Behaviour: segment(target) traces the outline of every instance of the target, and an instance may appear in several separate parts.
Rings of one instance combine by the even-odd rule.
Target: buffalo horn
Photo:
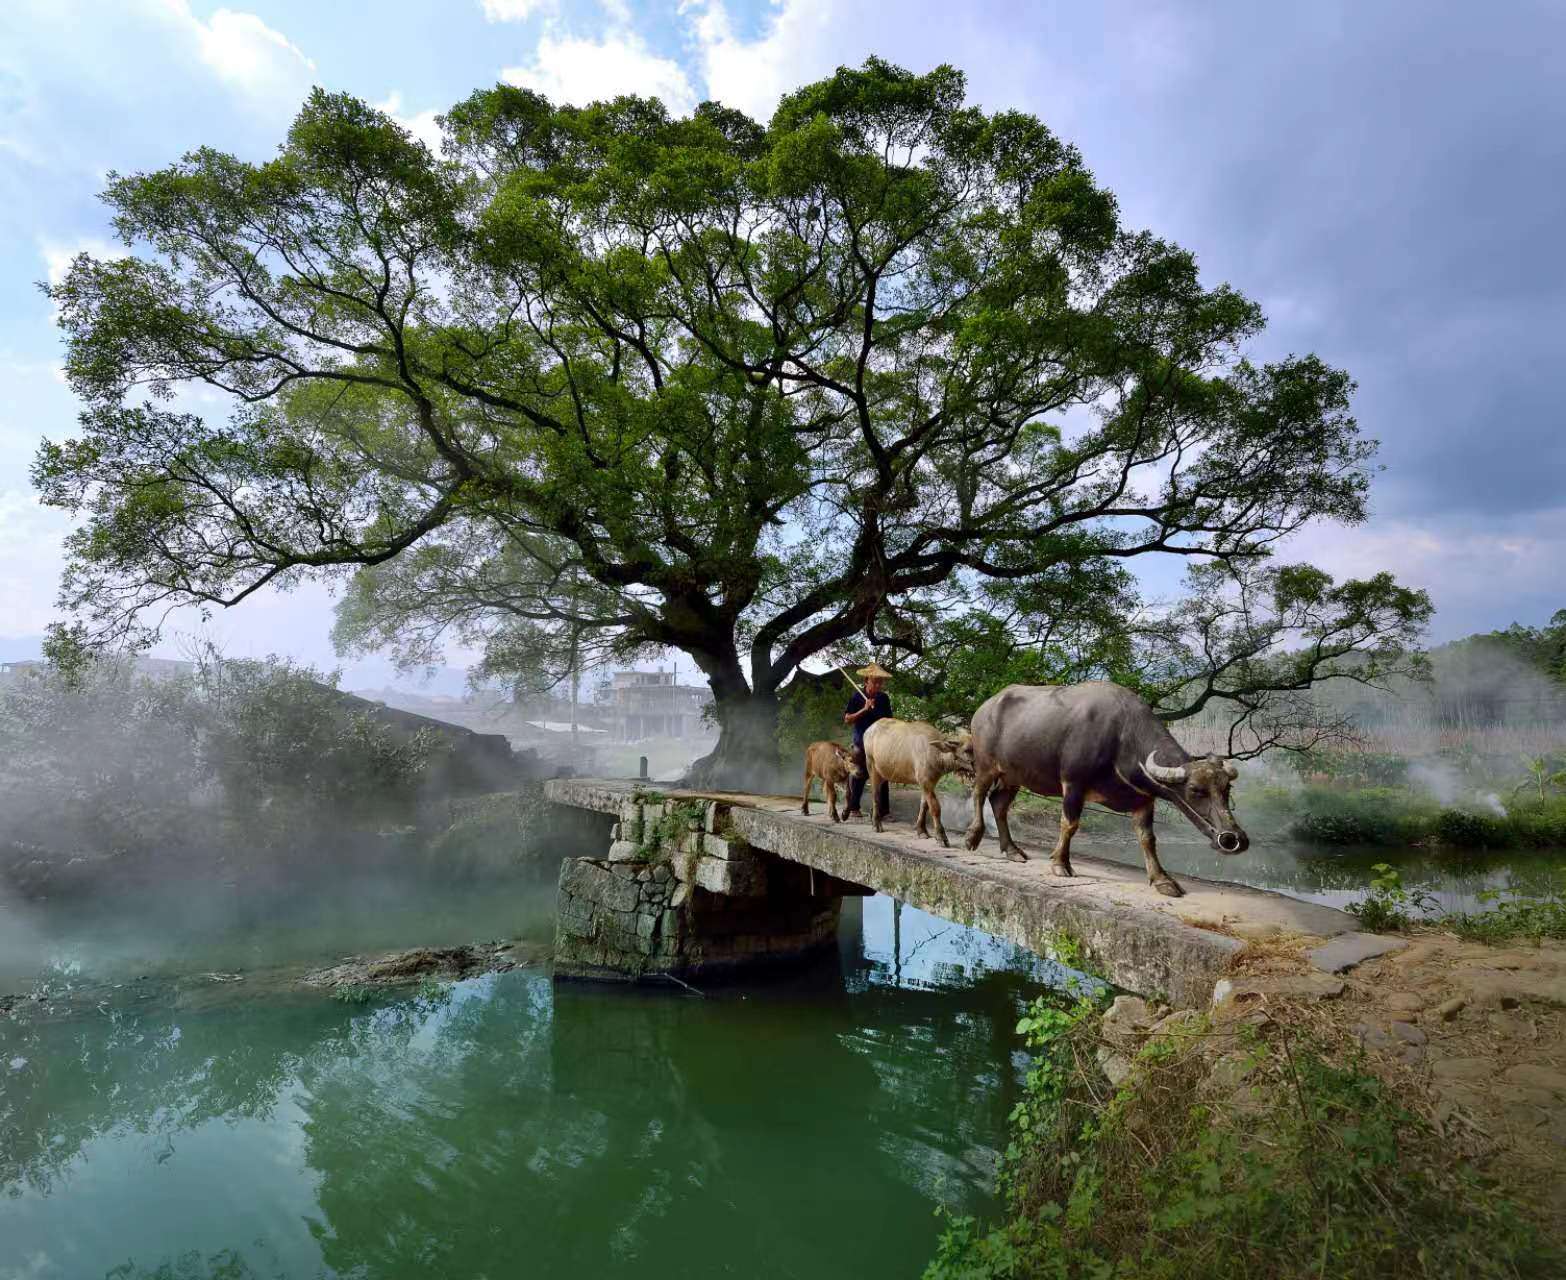
[[[1168,784],[1180,783],[1186,781],[1187,775],[1184,765],[1171,767],[1159,765],[1156,761],[1156,750],[1146,758],[1143,764],[1143,768],[1148,777],[1156,781]]]

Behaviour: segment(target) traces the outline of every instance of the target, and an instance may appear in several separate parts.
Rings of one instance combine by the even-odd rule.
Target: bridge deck
[[[731,829],[753,847],[887,894],[937,916],[976,927],[1101,976],[1120,987],[1184,1006],[1205,1006],[1216,983],[1246,942],[1219,931],[1234,924],[1274,926],[1286,932],[1327,938],[1355,930],[1358,922],[1342,911],[1231,883],[1179,876],[1187,895],[1171,900],[1151,889],[1141,868],[1073,854],[1074,878],[1051,877],[1046,853],[1020,865],[1000,858],[992,835],[972,854],[960,846],[960,832],[949,850],[913,834],[910,820],[891,821],[879,836],[866,821],[832,825],[820,804],[813,802],[811,817],[801,815],[797,797],[661,789],[657,793],[666,799],[716,801],[729,807]],[[629,800],[639,784],[587,779],[556,779],[546,783],[546,795],[555,802],[614,815]]]

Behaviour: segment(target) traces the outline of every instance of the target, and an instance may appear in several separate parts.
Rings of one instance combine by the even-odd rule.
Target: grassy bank
[[[1543,799],[1518,796],[1504,803],[1441,805],[1420,789],[1391,785],[1351,787],[1308,785],[1301,788],[1264,787],[1243,795],[1244,803],[1298,838],[1320,845],[1400,847],[1430,845],[1456,849],[1485,849],[1566,847],[1566,795],[1553,794]]]
[[[1216,1023],[1189,1011],[1165,1019],[1132,1047],[1086,1002],[1068,1011],[1040,1002],[1019,1025],[1035,1055],[1004,1163],[1005,1222],[987,1227],[967,1217],[948,1218],[926,1280],[1044,1277],[1114,1277],[1157,1280],[1191,1277],[1540,1277],[1564,1274],[1566,1255],[1517,1205],[1473,1173],[1459,1145],[1438,1135],[1359,1061],[1324,1049],[1299,1018],[1255,1018]]]

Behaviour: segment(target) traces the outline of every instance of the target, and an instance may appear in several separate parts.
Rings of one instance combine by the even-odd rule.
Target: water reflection
[[[931,1252],[934,1203],[984,1213],[1021,1065],[1011,1027],[1051,971],[1048,964],[983,936],[875,898],[847,912],[841,957],[784,982],[693,996],[574,987],[555,990],[541,973],[522,971],[465,981],[443,992],[357,1009],[326,1001],[246,1003],[192,1012],[130,997],[88,1016],[0,1025],[0,1277],[194,1277],[671,1275],[818,1276],[916,1273]]]

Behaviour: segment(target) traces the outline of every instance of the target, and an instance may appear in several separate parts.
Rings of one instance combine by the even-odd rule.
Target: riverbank
[[[1554,1276],[1566,1265],[1566,945],[1485,946],[1424,929],[1393,950],[1331,975],[1310,962],[1307,940],[1281,935],[1254,937],[1210,1010],[1172,1013],[1123,996],[1108,1010],[1037,1005],[1019,1026],[1036,1052],[1025,1102],[1016,1109],[1002,1184],[1009,1218],[988,1231],[970,1219],[951,1219],[927,1277],[1125,1276]]]

